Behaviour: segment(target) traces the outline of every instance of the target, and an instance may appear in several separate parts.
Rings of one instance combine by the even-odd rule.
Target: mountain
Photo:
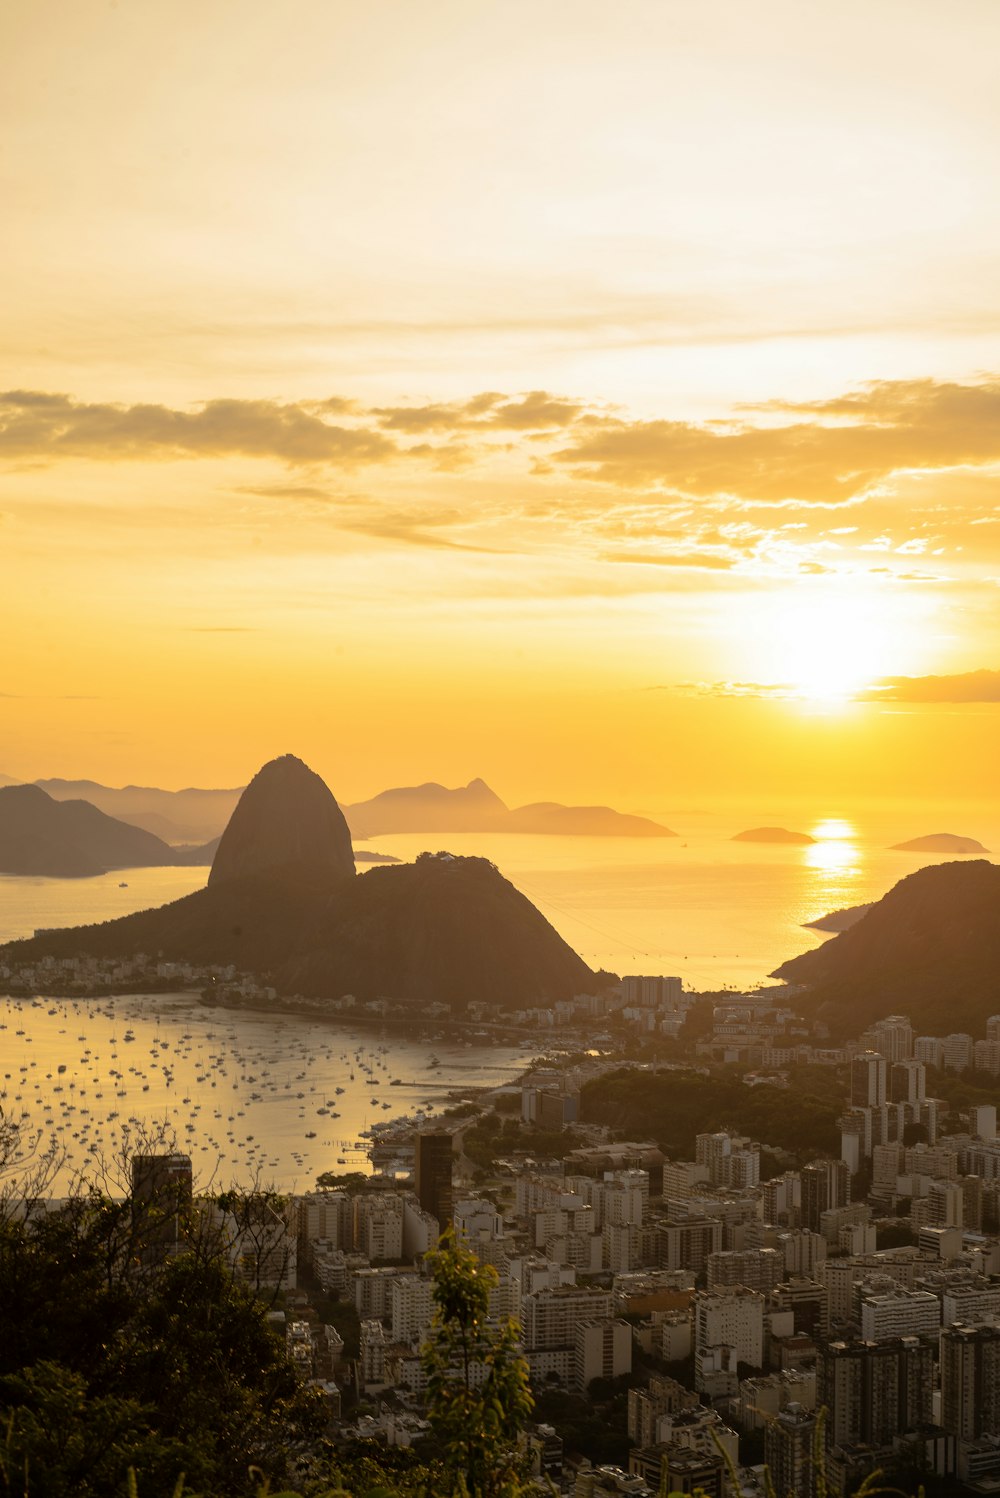
[[[287,754],[266,764],[245,789],[221,838],[209,876],[208,886],[263,876],[278,879],[288,870],[297,878],[327,889],[354,877],[355,869],[351,837],[344,815],[324,781],[295,756]]]
[[[225,964],[264,973],[279,991],[335,998],[349,992],[366,999],[383,996],[417,1005],[444,1001],[460,1013],[469,1001],[481,1000],[500,1008],[553,1001],[593,987],[597,978],[532,904],[485,859],[423,853],[413,864],[382,865],[356,877],[345,822],[328,788],[300,760],[287,756],[264,767],[244,793],[222,838],[208,887],[169,905],[99,925],[52,932],[1,949],[13,962],[51,956],[161,953],[165,959]]]
[[[110,869],[173,864],[178,861],[172,849],[150,833],[108,816],[84,800],[56,801],[35,785],[17,785],[0,788],[0,873],[57,877],[82,877],[100,874]]]
[[[344,813],[354,835],[363,838],[386,833],[413,832],[472,832],[491,830],[509,815],[507,805],[480,779],[474,779],[467,786],[450,789],[433,782],[413,787],[394,788],[384,791],[367,801],[345,806]]]
[[[947,833],[938,833],[920,837],[891,846],[893,851],[903,851],[945,853],[953,855],[968,855],[983,854],[989,852],[982,844],[973,838]]]
[[[567,806],[556,803],[545,802],[531,804],[511,811],[503,825],[503,831],[525,833],[593,836],[672,837],[677,835],[669,829],[643,817],[621,813],[605,806]]]
[[[996,976],[1000,968],[1000,867],[985,860],[932,864],[901,880],[856,924],[820,947],[787,961],[772,976],[809,986],[803,1007],[825,1020],[834,1036],[855,1036],[875,1020],[894,1011],[909,1014],[918,1033],[941,1034],[959,1030],[982,1036],[986,1019],[998,1010]]]
[[[779,844],[806,845],[813,844],[816,840],[807,834],[791,831],[778,827],[760,827],[741,832],[733,836],[732,841]]]
[[[56,801],[81,799],[89,802],[107,814],[132,825],[141,827],[171,844],[204,843],[220,835],[241,796],[241,788],[220,790],[191,788],[175,791],[130,785],[115,789],[89,780],[42,779],[35,782]]]
[[[562,835],[675,836],[671,830],[646,818],[620,813],[608,807],[572,807],[545,802],[510,810],[483,780],[476,778],[464,787],[448,788],[436,783],[385,790],[369,800],[342,808],[353,835],[361,840],[385,833],[478,832],[558,833]],[[173,791],[131,785],[116,789],[88,780],[45,779],[34,782],[56,800],[84,799],[119,820],[145,829],[171,845],[204,844],[221,835],[239,800],[243,789],[188,789]]]
[[[647,818],[620,813],[606,806],[578,807],[552,802],[539,802],[510,810],[482,779],[475,779],[466,786],[450,789],[436,783],[386,790],[368,801],[346,806],[343,810],[354,835],[360,838],[403,832],[450,832],[463,833],[494,832],[601,836],[676,836],[671,830]]]

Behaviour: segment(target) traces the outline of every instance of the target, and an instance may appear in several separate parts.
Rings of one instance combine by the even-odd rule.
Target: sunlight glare
[[[819,820],[810,830],[811,834],[817,841],[834,840],[853,840],[856,831],[853,824],[841,818],[830,817]]]
[[[804,859],[807,866],[823,873],[852,874],[859,872],[860,868],[859,849],[852,843],[835,840],[818,842],[803,849]]]

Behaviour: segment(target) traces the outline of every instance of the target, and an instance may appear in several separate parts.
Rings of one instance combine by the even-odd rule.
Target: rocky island
[[[892,845],[892,851],[902,851],[924,853],[943,853],[951,855],[981,855],[990,851],[974,838],[947,833],[935,833]]]
[[[766,826],[746,830],[733,836],[732,841],[792,845],[811,845],[816,841],[811,835],[793,831],[780,827]]]

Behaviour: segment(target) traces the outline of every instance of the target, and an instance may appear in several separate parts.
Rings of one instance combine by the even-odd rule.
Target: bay
[[[52,1190],[67,1189],[75,1171],[94,1171],[161,1126],[192,1156],[199,1179],[225,1185],[258,1177],[285,1190],[308,1189],[322,1170],[367,1169],[365,1134],[374,1125],[421,1108],[431,1120],[456,1090],[513,1080],[531,1052],[487,1045],[471,1048],[347,1028],[296,1016],[206,1009],[193,994],[157,994],[102,1000],[0,1000],[0,1107],[29,1133],[55,1139],[66,1158]],[[765,982],[777,964],[824,939],[802,924],[832,910],[878,899],[908,873],[946,858],[894,851],[891,843],[946,829],[1000,848],[1000,818],[995,807],[885,807],[872,811],[735,805],[709,812],[692,809],[660,813],[678,837],[642,839],[480,834],[384,835],[363,845],[408,860],[427,848],[489,857],[592,966],[618,972],[677,973],[689,989],[746,988]],[[30,935],[35,929],[105,920],[177,899],[204,885],[208,868],[137,869],[86,880],[0,878],[0,941]],[[764,824],[808,832],[816,841],[803,845],[733,842],[734,832]]]
[[[322,1171],[368,1170],[369,1131],[417,1113],[430,1122],[462,1091],[513,1081],[525,1066],[525,1051],[491,1044],[455,1045],[439,1037],[426,1042],[302,1017],[206,1007],[193,992],[93,999],[0,998],[0,1107],[27,1141],[37,1138],[41,1151],[54,1144],[60,1162],[46,1194],[62,1196],[80,1179],[121,1191],[130,1152],[170,1144],[190,1154],[200,1189],[261,1182],[287,1192],[311,1189]]]

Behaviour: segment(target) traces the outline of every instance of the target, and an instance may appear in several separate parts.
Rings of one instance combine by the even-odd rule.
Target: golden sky
[[[0,771],[168,784],[242,784],[273,753],[300,752],[346,801],[404,782],[485,777],[508,799],[601,799],[639,810],[706,794],[993,795],[1000,747],[1000,90],[1000,7],[992,0],[816,0],[497,1],[12,0],[0,9],[0,327],[6,366],[0,410]]]

